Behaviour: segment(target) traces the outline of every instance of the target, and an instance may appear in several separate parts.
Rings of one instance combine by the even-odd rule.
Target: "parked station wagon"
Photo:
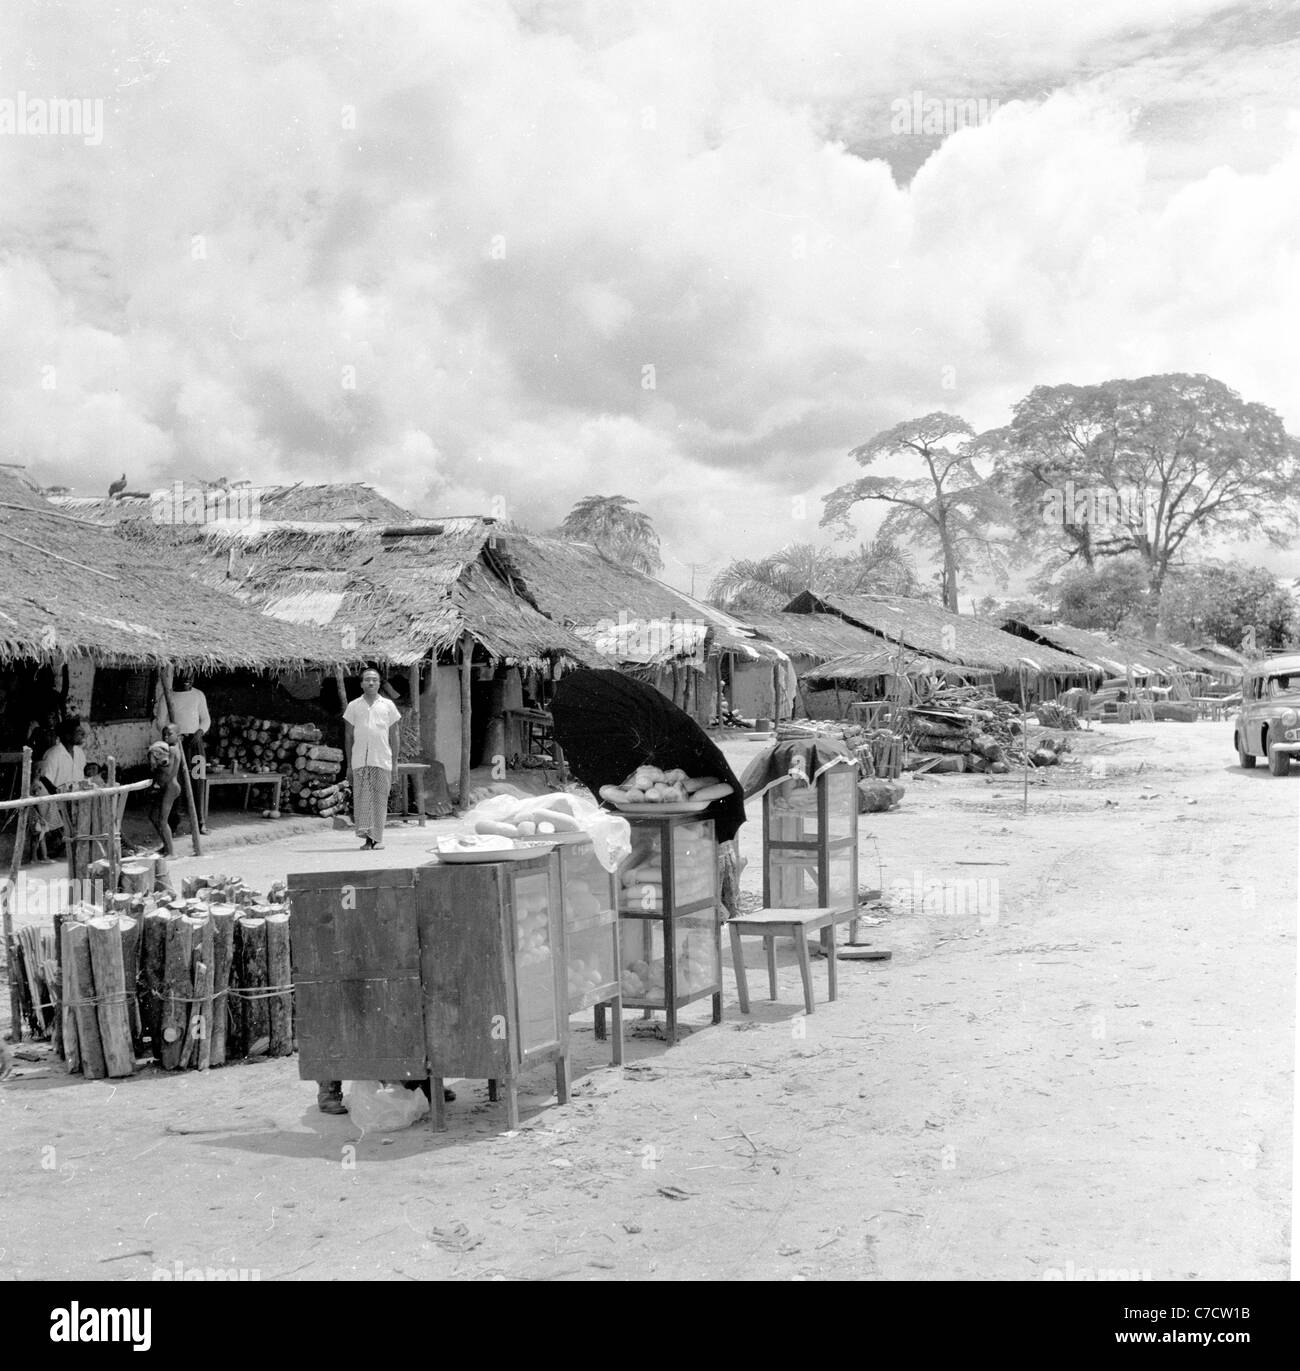
[[[1300,654],[1290,654],[1252,664],[1244,671],[1241,707],[1235,725],[1234,742],[1242,768],[1254,768],[1258,756],[1266,757],[1271,774],[1282,777],[1288,774],[1292,756],[1300,755]]]

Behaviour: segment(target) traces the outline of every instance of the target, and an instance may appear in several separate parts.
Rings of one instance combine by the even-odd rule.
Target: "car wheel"
[[[1240,766],[1244,769],[1250,769],[1256,766],[1257,759],[1255,755],[1244,751],[1240,739],[1240,733],[1234,736],[1234,742],[1237,751]]]
[[[1274,748],[1269,754],[1268,760],[1269,770],[1272,775],[1279,777],[1289,775],[1291,761],[1290,754]]]

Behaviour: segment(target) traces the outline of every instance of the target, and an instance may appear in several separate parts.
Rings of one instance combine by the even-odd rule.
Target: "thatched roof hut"
[[[17,475],[0,469],[0,553],[5,571],[0,579],[0,662],[23,658],[47,663],[83,656],[105,665],[153,666],[173,663],[199,670],[244,667],[256,669],[355,659],[357,653],[344,650],[338,640],[307,627],[291,627],[270,620],[223,591],[189,583],[181,567],[166,564],[107,528],[53,505]]]
[[[52,502],[69,513],[107,523],[155,519],[158,508],[169,508],[178,513],[175,522],[184,523],[186,511],[206,502],[208,515],[221,511],[245,521],[341,522],[358,523],[370,521],[405,522],[417,517],[363,482],[254,485],[249,481],[226,485],[175,481],[149,493],[123,493],[116,497],[53,496]]]
[[[1149,679],[1191,674],[1212,675],[1221,669],[1218,665],[1179,645],[1152,642],[1129,635],[1103,635],[1071,626],[1058,624],[1029,625],[1017,620],[1008,620],[1002,626],[1005,631],[1033,643],[1047,646],[1073,654],[1107,677],[1132,676]]]
[[[188,522],[170,518],[160,521],[148,500],[60,501],[64,506],[94,507],[116,522],[117,536],[156,557],[163,552],[205,585],[235,596],[275,621],[319,629],[356,658],[368,657],[406,666],[427,656],[450,658],[468,633],[482,658],[539,665],[558,660],[593,664],[601,659],[586,642],[541,613],[499,547],[499,524],[489,518],[422,519],[384,499],[366,485],[340,484],[260,488],[257,517]],[[380,512],[380,518],[356,517],[369,508]]]
[[[855,652],[869,654],[878,652],[880,645],[878,636],[851,623],[837,614],[816,612],[798,613],[781,611],[748,614],[747,623],[773,644],[787,653],[796,662],[796,669],[800,674],[823,663]]]
[[[780,647],[764,640],[751,625],[639,571],[613,561],[592,546],[506,528],[501,535],[502,547],[541,609],[588,640],[601,643],[616,656],[630,643],[635,653],[620,660],[662,664],[677,658],[695,658],[704,652],[733,653],[746,660],[782,659]],[[640,644],[659,647],[648,656],[642,655]]]
[[[805,590],[785,607],[789,613],[831,613],[889,643],[897,644],[949,667],[969,668],[978,673],[1010,675],[1027,669],[1031,675],[1081,680],[1094,673],[1079,658],[1042,644],[1030,648],[1024,641],[979,620],[954,613],[931,602],[899,597],[830,594],[819,596]],[[888,674],[883,671],[872,671],[865,674]],[[890,655],[883,652],[881,662]]]

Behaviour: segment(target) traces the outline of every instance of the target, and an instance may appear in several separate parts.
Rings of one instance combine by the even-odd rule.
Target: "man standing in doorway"
[[[354,821],[357,835],[363,839],[362,850],[382,849],[389,793],[392,785],[401,716],[396,705],[381,694],[381,679],[378,671],[370,667],[361,676],[362,696],[350,702],[343,714],[345,729],[345,753],[352,783]]]

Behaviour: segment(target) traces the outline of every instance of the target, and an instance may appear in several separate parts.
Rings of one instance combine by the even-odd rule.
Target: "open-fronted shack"
[[[0,549],[4,570],[0,580],[0,749],[10,754],[49,730],[52,717],[74,714],[88,725],[87,759],[103,762],[110,755],[125,769],[142,762],[149,742],[157,736],[154,715],[160,673],[171,666],[197,673],[240,671],[269,675],[342,664],[356,656],[313,628],[276,623],[222,590],[191,582],[180,563],[163,560],[90,517],[58,507],[13,473],[0,470]]]
[[[484,517],[420,518],[409,514],[400,521],[332,519],[326,498],[318,492],[312,519],[292,519],[263,517],[189,524],[156,523],[152,518],[122,519],[117,536],[178,560],[189,574],[283,624],[303,626],[328,637],[351,661],[383,663],[405,717],[403,757],[443,764],[449,777],[467,785],[471,767],[514,752],[505,736],[489,737],[489,723],[541,697],[545,683],[568,666],[603,663],[591,645],[540,611],[502,545],[497,521]],[[337,716],[342,698],[355,693],[355,683],[336,670],[332,680],[310,676],[301,683],[300,697]]]
[[[930,602],[898,597],[858,595],[818,595],[806,590],[787,605],[786,614],[832,614],[873,636],[877,650],[857,651],[824,662],[809,674],[809,683],[838,685],[859,684],[869,696],[889,694],[889,681],[920,674],[937,675],[953,681],[988,681],[1001,696],[1017,698],[1023,678],[1035,699],[1051,699],[1065,689],[1099,679],[1100,673],[1079,658],[1047,646],[1030,644],[985,622],[955,613]]]
[[[1155,642],[1127,635],[1104,635],[1067,625],[1056,624],[1030,625],[1017,620],[1003,622],[1003,630],[1034,644],[1054,648],[1074,655],[1108,678],[1125,678],[1144,685],[1165,685],[1178,681],[1191,685],[1216,679],[1216,664],[1179,645]]]

